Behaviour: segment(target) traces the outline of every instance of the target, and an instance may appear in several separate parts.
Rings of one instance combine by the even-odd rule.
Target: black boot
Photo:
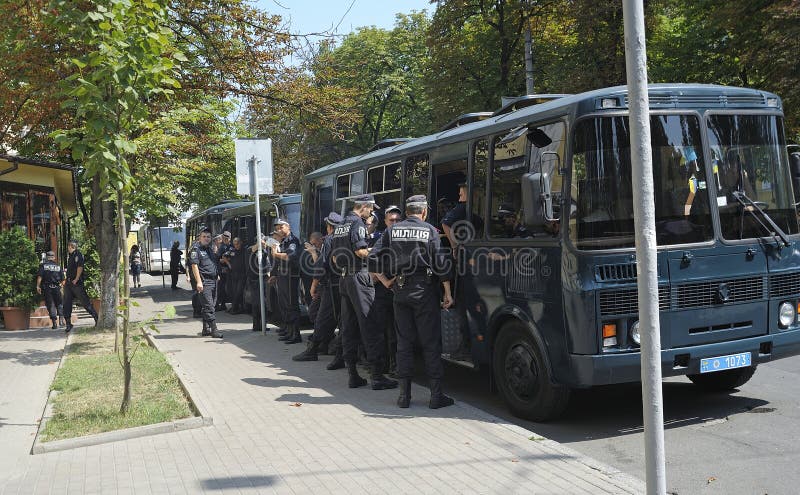
[[[53,329],[54,330],[58,328],[58,325],[57,318],[51,318],[52,324],[51,329]]]
[[[285,340],[285,344],[294,344],[302,342],[302,337],[299,328],[298,324],[295,323],[290,326],[289,338]]]
[[[318,361],[318,356],[319,344],[313,341],[313,339],[309,339],[308,346],[306,350],[301,353],[294,356],[292,358],[293,361],[305,362],[308,361]]]
[[[349,375],[349,379],[348,384],[349,388],[357,388],[363,386],[367,384],[367,380],[363,378],[359,375],[355,361],[351,362],[348,362],[347,365]]]
[[[429,404],[429,408],[433,409],[437,409],[450,406],[454,404],[454,400],[450,397],[443,394],[440,379],[430,379],[430,385],[431,395]]]
[[[345,363],[341,352],[337,352],[334,358],[326,367],[327,370],[336,370],[341,369],[345,367]]]
[[[210,336],[213,338],[223,338],[223,334],[218,330],[216,323],[216,321],[211,321],[210,323],[209,321]]]
[[[398,382],[395,380],[390,379],[383,375],[383,363],[377,364],[377,363],[372,365],[371,370],[371,374],[372,390],[381,390],[397,388]]]
[[[407,378],[400,378],[400,395],[398,396],[397,403],[398,407],[403,408],[407,408],[410,406],[411,394],[411,379]]]
[[[210,336],[211,334],[210,330],[209,329],[209,325],[207,321],[203,319],[202,324],[202,331],[201,335],[204,336]]]

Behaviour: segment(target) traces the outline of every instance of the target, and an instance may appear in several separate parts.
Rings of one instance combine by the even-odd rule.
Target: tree
[[[177,62],[187,60],[174,46],[171,31],[163,27],[167,19],[166,2],[154,0],[137,1],[125,0],[86,0],[80,3],[67,0],[54,0],[51,5],[52,25],[65,35],[65,39],[75,46],[88,47],[85,53],[70,60],[77,71],[62,84],[64,107],[73,111],[78,126],[54,132],[55,141],[64,149],[69,149],[74,160],[82,164],[86,173],[92,180],[93,199],[102,204],[92,205],[103,214],[96,237],[101,254],[102,292],[105,299],[116,291],[118,266],[109,269],[109,246],[115,244],[122,255],[124,266],[128,265],[126,217],[124,207],[124,198],[134,182],[128,163],[128,157],[136,152],[136,146],[132,139],[147,120],[149,113],[148,103],[172,94],[174,88],[181,87],[175,78]],[[120,412],[126,413],[130,403],[131,360],[129,353],[129,301],[130,285],[127,270],[124,270],[120,307],[122,315],[122,364],[124,371],[124,392]],[[108,208],[114,199],[116,204],[117,237],[114,242],[113,214]]]

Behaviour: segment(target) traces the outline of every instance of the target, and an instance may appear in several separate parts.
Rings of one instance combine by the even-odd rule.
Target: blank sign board
[[[273,194],[273,177],[272,144],[271,139],[243,138],[236,138],[235,143],[235,151],[237,194],[246,195],[251,195],[251,182],[249,168],[249,161],[255,157],[258,181],[257,194]]]

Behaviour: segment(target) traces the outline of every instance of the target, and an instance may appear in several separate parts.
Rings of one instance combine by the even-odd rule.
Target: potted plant
[[[2,311],[6,330],[27,329],[31,310],[37,306],[40,298],[36,291],[36,280],[39,264],[39,259],[36,254],[34,244],[20,227],[16,227],[0,233],[0,244],[4,249],[4,254],[0,258],[0,307]]]

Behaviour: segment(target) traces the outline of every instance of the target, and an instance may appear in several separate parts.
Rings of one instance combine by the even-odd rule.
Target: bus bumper
[[[661,368],[663,377],[700,373],[700,359],[721,356],[750,351],[753,364],[768,362],[773,360],[800,354],[800,330],[791,330],[783,332],[733,341],[714,343],[684,348],[661,350]],[[626,352],[597,355],[570,355],[570,377],[562,383],[577,388],[641,381],[640,352]]]

